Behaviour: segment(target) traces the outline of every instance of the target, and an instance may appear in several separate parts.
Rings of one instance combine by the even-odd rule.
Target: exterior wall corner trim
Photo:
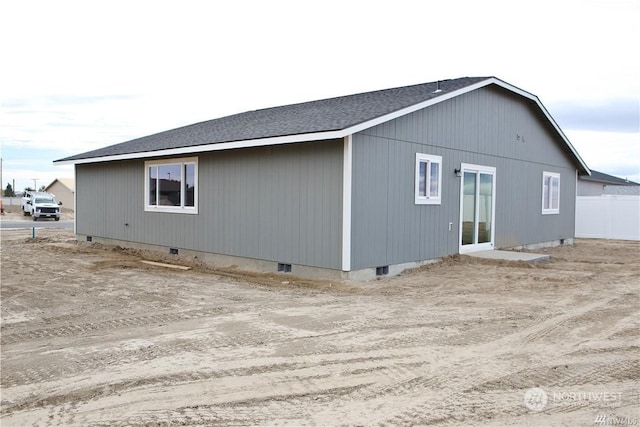
[[[351,271],[351,231],[352,209],[352,136],[351,134],[344,137],[343,172],[342,229],[342,271]]]

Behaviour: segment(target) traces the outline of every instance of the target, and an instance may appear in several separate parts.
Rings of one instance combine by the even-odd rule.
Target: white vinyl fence
[[[577,238],[596,238],[630,240],[640,240],[640,195],[620,196],[604,195],[606,196],[578,196],[576,204],[576,228],[575,233]]]
[[[16,205],[20,206],[22,202],[22,197],[2,197],[3,206],[4,205]]]

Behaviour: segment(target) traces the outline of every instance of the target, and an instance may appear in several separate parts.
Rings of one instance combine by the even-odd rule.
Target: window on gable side
[[[416,153],[415,178],[415,204],[441,204],[442,170],[442,157],[420,153]]]
[[[542,199],[542,214],[559,214],[559,206],[560,198],[559,194],[560,190],[560,174],[551,172],[544,171],[543,174]]]

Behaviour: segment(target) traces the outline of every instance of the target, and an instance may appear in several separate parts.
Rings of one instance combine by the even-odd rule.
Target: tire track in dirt
[[[159,411],[140,411],[123,418],[113,418],[96,422],[91,422],[87,425],[99,427],[105,427],[115,425],[157,425],[161,426],[182,425],[233,425],[246,426],[271,424],[273,420],[273,414],[279,414],[279,423],[286,422],[300,424],[306,419],[306,411],[310,406],[330,404],[360,388],[360,386],[347,386],[327,389],[314,392],[304,392],[270,397],[266,399],[249,399],[222,405],[198,405],[179,407],[171,410]]]
[[[597,301],[580,308],[578,313],[562,314],[549,318],[542,322],[543,326],[525,336],[525,342],[532,343],[543,339],[553,334],[556,334],[565,336],[568,331],[576,330],[578,328],[586,328],[595,324],[600,324],[603,318],[624,318],[636,314],[637,308],[629,299],[624,297],[616,297],[606,300]]]
[[[73,373],[77,375],[85,373],[99,372],[113,365],[123,366],[153,360],[164,357],[174,356],[184,353],[197,353],[208,352],[217,349],[246,346],[250,345],[261,346],[267,341],[271,343],[285,342],[291,339],[290,335],[278,337],[274,334],[263,331],[254,331],[230,335],[223,335],[212,330],[209,337],[177,343],[157,343],[149,342],[149,345],[133,350],[112,351],[92,353],[78,357],[74,357],[64,363],[42,365],[23,370],[13,368],[10,372],[3,373],[3,384],[12,386],[45,382]],[[189,320],[199,317],[191,317]]]
[[[362,384],[341,386],[326,386],[331,381],[323,378],[310,377],[306,380],[298,380],[293,390],[283,394],[271,393],[261,398],[244,397],[220,404],[208,404],[195,401],[190,406],[181,406],[170,410],[152,411],[136,409],[142,402],[132,402],[121,396],[137,387],[151,394],[162,392],[163,386],[158,382],[153,388],[144,380],[134,384],[122,384],[121,390],[110,385],[74,392],[72,396],[59,394],[48,399],[17,407],[10,408],[16,412],[30,410],[32,414],[37,413],[41,416],[32,415],[32,419],[39,419],[39,425],[43,416],[47,416],[49,425],[73,424],[86,425],[149,425],[151,419],[175,425],[184,423],[188,425],[203,423],[210,421],[223,421],[226,426],[238,421],[243,425],[250,424],[255,426],[256,420],[270,419],[277,413],[282,420],[292,416],[301,417],[310,405],[326,405],[360,388]],[[207,372],[174,377],[167,377],[162,379],[169,387],[184,386],[212,389],[215,379]],[[114,418],[112,411],[105,421],[101,410],[85,411],[88,406],[113,408],[114,403],[104,403],[110,396],[112,401],[127,402],[118,404],[127,408],[127,415],[121,418]],[[269,415],[265,415],[264,408],[268,408]],[[65,408],[56,412],[52,408]],[[267,388],[273,391],[273,385]]]
[[[566,387],[570,386],[606,384],[617,381],[632,380],[640,377],[640,360],[623,360],[614,362],[603,362],[596,364],[574,364],[537,366],[525,369],[491,380],[470,388],[475,391],[499,390],[504,388],[523,390],[534,387],[548,388],[553,387]]]
[[[509,413],[513,418],[527,413],[513,397],[513,393],[442,393],[437,399],[429,400],[423,402],[388,418],[378,425],[400,425],[404,426],[427,425],[491,425],[491,420],[496,414]],[[460,413],[469,414],[463,418],[459,416]]]
[[[45,328],[10,334],[3,334],[0,344],[4,345],[46,338],[54,338],[71,336],[86,335],[90,332],[106,330],[111,331],[126,328],[134,328],[147,326],[152,324],[159,325],[168,323],[201,318],[215,314],[220,315],[230,312],[222,307],[217,307],[204,310],[193,310],[175,313],[169,313],[153,314],[115,319],[98,322],[91,322],[79,324],[62,326],[51,328]]]
[[[248,377],[278,373],[288,373],[292,375],[283,375],[282,380],[288,381],[294,379],[298,382],[312,381],[319,378],[325,378],[330,375],[322,369],[329,368],[334,371],[339,370],[346,364],[370,363],[383,360],[396,359],[388,356],[380,356],[378,357],[369,357],[341,358],[337,361],[326,359],[322,361],[312,360],[295,363],[264,364],[228,369],[219,370],[207,369],[190,372],[178,371],[171,374],[150,376],[143,379],[125,380],[118,381],[113,377],[109,383],[101,383],[91,387],[79,388],[75,393],[52,394],[46,399],[34,399],[24,398],[14,403],[3,402],[3,412],[8,414],[19,411],[51,405],[60,405],[69,402],[82,402],[88,398],[105,397],[124,392],[134,388],[140,388],[150,386],[160,387],[171,385],[209,381],[216,379],[229,378]],[[169,351],[168,355],[179,359],[179,353]],[[100,372],[99,366],[94,366],[92,371]],[[80,377],[85,376],[80,372],[73,373]],[[51,378],[45,378],[44,381],[51,381]],[[121,362],[120,366],[125,366]]]
[[[417,377],[410,374],[422,362],[415,362],[408,366],[380,367],[367,369],[376,371],[377,383],[384,384],[370,389],[366,389],[366,393],[360,397],[367,399],[386,393],[393,395],[397,395],[414,389],[418,386],[432,388],[442,381],[432,377]],[[279,341],[283,342],[289,340],[289,335],[276,340],[274,336],[266,336],[263,331],[254,330],[241,333],[235,333],[231,336],[222,336],[202,340],[192,343],[185,343],[181,346],[165,346],[164,351],[154,348],[152,353],[145,358],[137,357],[137,360],[148,360],[166,355],[174,355],[181,350],[192,351],[196,348],[214,348],[230,346],[241,346],[262,344],[264,339],[272,344]],[[194,375],[175,375],[163,378],[159,377],[151,381],[143,383],[137,382],[129,382],[113,387],[113,393],[126,388],[159,382],[170,384],[199,381],[211,378],[229,375],[241,375],[243,372],[230,372],[216,375],[210,373]],[[111,357],[105,358],[98,364],[88,361],[83,364],[91,370],[110,365],[111,361],[122,360],[124,354],[115,354]],[[34,375],[31,370],[31,379],[45,380],[51,377],[51,371],[44,371],[46,375]],[[402,347],[414,346],[417,344],[415,339],[410,339]],[[367,370],[357,370],[353,372],[345,372],[344,375],[358,374]],[[488,324],[500,323],[501,319],[495,319]],[[81,372],[80,366],[76,366],[76,374]],[[60,369],[61,374],[67,373],[67,369]],[[72,396],[74,400],[79,396]],[[146,349],[141,349],[144,354]],[[123,358],[129,360],[129,356]],[[18,410],[23,407],[17,406]]]
[[[474,384],[478,377],[471,367],[473,358],[465,359],[461,358],[462,365],[456,364],[459,375],[457,382],[444,378],[440,380],[447,383],[448,394],[469,401],[466,393],[484,391],[498,392],[505,389],[525,390],[543,384],[550,386],[582,385],[595,383],[606,384],[616,380],[636,378],[640,377],[640,360],[626,360],[594,366],[590,365],[581,366],[576,372],[562,372],[556,366],[549,369],[540,367],[523,370],[505,377]],[[589,316],[595,312],[598,319],[608,309],[602,307],[621,302],[621,297],[615,297],[608,300],[597,301],[580,308],[578,314],[552,316],[547,319],[536,318],[532,324],[523,331],[514,331],[515,338],[520,337],[526,343],[539,339],[573,321],[577,323],[591,321]],[[450,421],[454,414],[448,410],[442,415],[433,415],[425,418],[420,415],[428,410],[434,412],[428,403],[406,409],[395,416],[387,419],[384,423],[395,424],[419,424],[444,423]],[[504,337],[475,347],[475,353],[482,354],[489,347],[504,339]],[[500,372],[508,371],[512,368],[508,362],[496,370]],[[615,313],[624,317],[628,314],[628,310],[616,310]],[[512,410],[522,412],[522,409],[517,406]],[[492,384],[493,387],[482,386],[486,383]],[[436,376],[429,381],[438,381]],[[455,406],[455,397],[450,404]],[[503,406],[500,410],[505,411]],[[468,407],[465,412],[469,412]]]
[[[491,266],[492,272],[478,271],[479,286],[471,290],[450,280],[448,268],[438,268],[409,278],[377,281],[359,295],[243,283],[240,277],[231,285],[194,273],[180,279],[154,276],[151,271],[126,269],[127,274],[115,274],[113,269],[92,269],[92,265],[77,266],[79,278],[70,273],[48,293],[45,283],[15,297],[15,319],[31,299],[54,313],[2,329],[2,337],[42,330],[54,331],[55,342],[45,335],[3,345],[3,425],[262,425],[266,424],[459,425],[535,424],[538,420],[523,406],[523,394],[533,381],[545,387],[587,391],[596,385],[626,392],[636,400],[622,402],[630,409],[638,406],[633,380],[640,375],[632,339],[636,339],[632,307],[637,298],[628,278],[619,286],[620,265],[606,267],[601,289],[593,279],[583,287],[577,279],[564,280],[571,268],[566,262],[560,267],[553,263],[539,270],[528,268],[524,275],[503,280],[501,266]],[[189,320],[169,320],[164,327],[143,321],[141,326],[116,325],[84,332],[56,331],[68,326],[104,323],[110,309],[119,318],[147,318],[157,314],[159,305],[198,311],[207,312],[208,301],[229,310],[223,316],[213,313]],[[136,293],[127,294],[132,303],[119,302],[95,310],[67,310],[65,296],[88,279],[94,292],[78,296],[89,300],[97,291],[120,296],[131,290],[126,282],[136,278]],[[543,420],[556,425],[585,414],[591,417],[590,408],[574,405],[549,405],[546,414],[562,416]],[[453,274],[459,278],[479,268],[460,263]],[[107,288],[92,287],[108,277],[123,283],[110,282]],[[509,288],[509,300],[495,297]],[[512,280],[525,280],[523,287],[514,286]],[[423,284],[437,282],[437,289]],[[529,277],[532,270],[539,279]]]

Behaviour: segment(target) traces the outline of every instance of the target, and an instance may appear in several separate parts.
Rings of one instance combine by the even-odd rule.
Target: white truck
[[[24,216],[32,216],[33,220],[36,221],[41,218],[52,218],[56,221],[60,221],[60,207],[61,203],[56,202],[54,195],[46,192],[27,192],[22,200],[22,208]]]

